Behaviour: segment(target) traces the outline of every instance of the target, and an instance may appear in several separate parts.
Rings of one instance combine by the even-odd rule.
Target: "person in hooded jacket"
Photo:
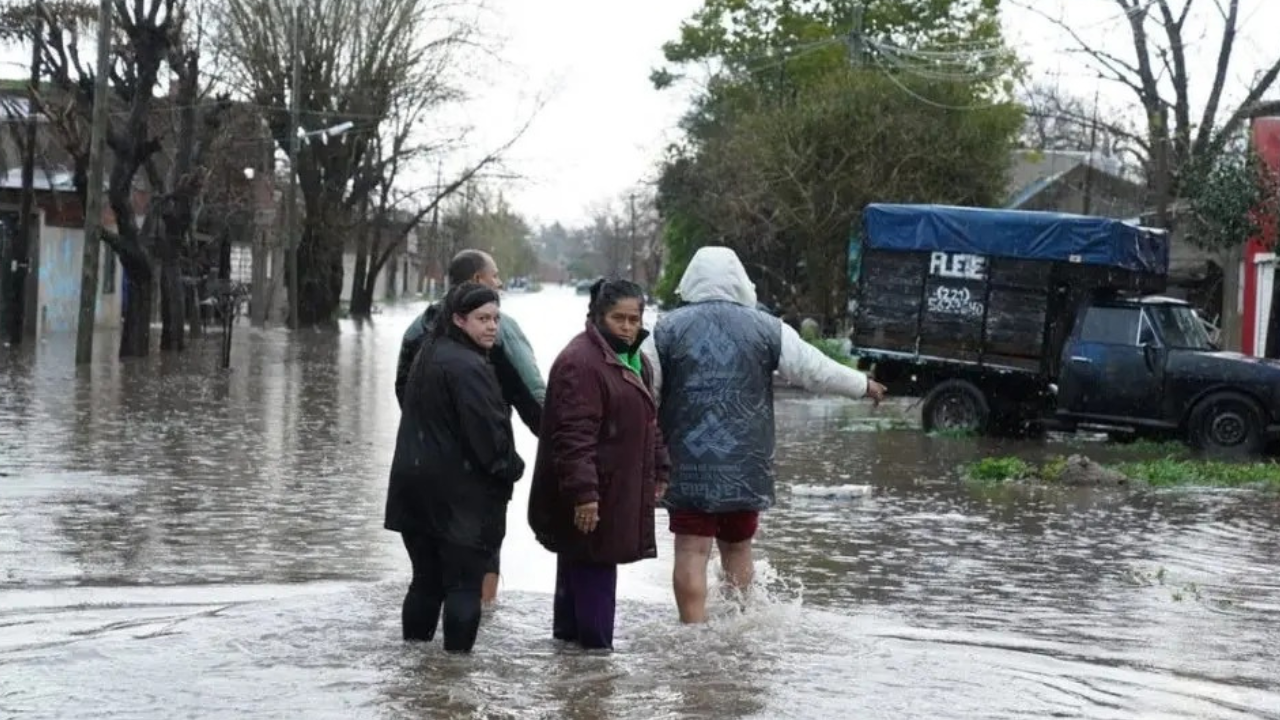
[[[507,506],[525,465],[516,451],[509,413],[488,356],[499,334],[499,298],[495,290],[472,282],[454,286],[446,297],[433,336],[411,366],[390,476],[384,527],[401,534],[414,572],[401,612],[404,640],[432,641],[443,609],[444,647],[448,652],[471,652],[481,619],[481,593],[486,570],[504,537]]]
[[[886,389],[865,375],[825,356],[780,319],[758,309],[755,288],[737,255],[727,247],[710,246],[697,250],[676,289],[684,305],[661,316],[642,349],[654,367],[654,387],[660,403],[659,423],[671,457],[670,485],[661,504],[668,509],[670,531],[675,535],[673,585],[681,621],[691,624],[706,620],[707,568],[713,541],[717,544],[728,587],[745,592],[753,578],[752,540],[757,530],[760,512],[770,509],[775,499],[773,385],[774,372],[810,391],[881,401]]]
[[[514,318],[505,315],[499,327],[498,340],[489,355],[507,407],[516,411],[524,423],[536,437],[541,423],[541,405],[545,396],[545,386],[530,344]],[[404,394],[411,366],[423,346],[431,336],[441,310],[440,303],[432,303],[406,330],[402,339],[395,385],[396,396],[402,407]],[[491,255],[480,250],[466,249],[456,254],[449,265],[447,277],[450,288],[468,282],[478,283],[497,291],[503,287],[499,269]],[[495,551],[487,570],[482,600],[487,604],[496,599],[500,569],[500,551]]]
[[[553,637],[592,649],[612,649],[618,565],[656,557],[654,511],[665,488],[670,464],[657,422],[657,407],[651,389],[652,369],[638,349],[648,334],[643,328],[644,292],[636,283],[623,280],[599,280],[592,286],[587,327],[561,351],[550,371],[540,444],[531,487],[528,520],[539,543],[558,556],[553,618]]]

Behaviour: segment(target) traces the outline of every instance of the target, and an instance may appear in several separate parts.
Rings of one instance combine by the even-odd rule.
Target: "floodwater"
[[[1064,448],[1035,444],[1000,446],[899,431],[868,431],[865,418],[886,419],[906,410],[786,394],[778,399],[780,496],[760,535],[761,590],[744,612],[721,604],[707,627],[680,627],[669,597],[670,539],[661,531],[658,560],[627,567],[621,575],[618,645],[612,656],[574,652],[549,639],[554,559],[534,543],[524,523],[527,482],[511,505],[502,592],[473,657],[447,657],[437,646],[407,646],[399,640],[399,606],[409,569],[397,536],[381,530],[382,502],[398,416],[392,387],[399,337],[421,306],[391,307],[364,326],[344,322],[339,335],[237,329],[232,373],[218,372],[216,337],[183,356],[116,364],[110,337],[99,338],[101,362],[77,373],[69,338],[0,354],[0,717],[43,718],[1016,718],[1280,718],[1280,499],[1251,493],[979,490],[957,483],[955,467],[986,452],[1061,453]],[[538,294],[509,296],[504,310],[521,321],[545,371],[564,342],[580,329],[586,302],[570,290],[550,288]],[[844,499],[793,498],[788,487],[797,484],[871,484],[871,495]],[[519,448],[532,461],[535,441],[521,426]]]

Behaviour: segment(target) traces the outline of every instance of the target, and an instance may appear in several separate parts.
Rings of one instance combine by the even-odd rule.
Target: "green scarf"
[[[618,353],[619,360],[627,367],[634,371],[639,376],[643,377],[642,372],[642,361],[639,351],[628,353]]]

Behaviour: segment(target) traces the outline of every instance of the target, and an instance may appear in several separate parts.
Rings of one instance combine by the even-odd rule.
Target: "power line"
[[[888,68],[884,65],[878,53],[873,53],[873,61],[882,74],[887,78],[900,90],[918,101],[937,109],[953,111],[969,111],[988,110],[995,106],[991,103],[970,105],[951,105],[930,99],[911,89],[904,83]]]

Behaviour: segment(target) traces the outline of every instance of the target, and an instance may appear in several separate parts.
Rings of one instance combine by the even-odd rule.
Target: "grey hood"
[[[728,301],[752,308],[756,308],[757,300],[755,288],[737,254],[726,246],[708,246],[698,250],[690,261],[676,292],[684,302],[693,303],[712,301]]]

